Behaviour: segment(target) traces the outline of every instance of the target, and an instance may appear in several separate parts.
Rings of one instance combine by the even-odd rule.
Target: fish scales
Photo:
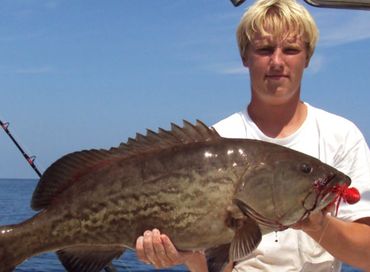
[[[229,175],[223,177],[220,173],[221,164],[216,166],[213,174],[204,175],[204,169],[202,168],[192,170],[194,158],[187,153],[186,158],[192,158],[185,161],[175,155],[169,156],[164,154],[162,159],[158,161],[158,156],[153,156],[154,162],[149,158],[136,162],[126,164],[126,168],[131,168],[129,176],[134,177],[128,181],[119,182],[120,178],[116,179],[118,184],[125,184],[125,189],[119,189],[109,193],[109,199],[114,199],[117,201],[106,201],[113,206],[106,210],[114,211],[118,210],[125,219],[129,218],[133,218],[143,226],[138,226],[139,233],[149,227],[164,225],[172,229],[173,227],[177,228],[181,226],[186,229],[187,223],[183,216],[189,215],[191,226],[197,219],[193,214],[202,212],[202,208],[195,211],[193,207],[212,207],[215,203],[210,202],[209,199],[214,198],[214,202],[218,202],[220,188],[218,183],[226,185],[233,189],[233,184],[225,181],[229,180]],[[197,157],[204,156],[205,151],[201,151],[197,146]],[[204,195],[204,189],[210,194],[206,199],[198,196]],[[118,201],[128,203],[124,206],[114,204]],[[131,209],[130,216],[126,216],[126,211]],[[207,164],[202,163],[203,167],[210,168]],[[165,189],[158,193],[158,187]],[[207,184],[207,179],[213,183],[208,182],[208,187],[204,188]],[[145,226],[140,218],[144,218]],[[138,236],[134,232],[133,239]],[[208,211],[204,210],[202,216]],[[121,171],[121,173],[127,173],[127,171]],[[112,186],[104,186],[114,188],[113,183]],[[114,218],[119,217],[115,213]],[[131,227],[134,222],[131,219]],[[179,200],[182,205],[178,206]],[[228,168],[224,164],[223,168]],[[114,175],[119,177],[119,173]],[[127,174],[123,174],[124,179]],[[173,214],[168,212],[173,210]],[[97,195],[95,198],[100,199]],[[168,156],[168,160],[164,158]],[[150,220],[154,221],[150,224]]]
[[[210,249],[221,245],[230,244],[230,259],[235,260],[244,256],[256,247],[260,239],[262,229],[277,230],[299,221],[308,213],[304,206],[322,208],[336,197],[328,188],[322,196],[315,183],[322,181],[324,188],[351,181],[345,175],[313,158],[289,149],[259,141],[240,139],[227,139],[219,137],[217,133],[198,121],[196,125],[185,122],[184,129],[172,124],[172,131],[160,130],[158,134],[149,131],[147,136],[140,135],[117,148],[109,150],[95,150],[72,153],[62,158],[49,167],[35,190],[32,206],[41,211],[32,218],[18,225],[0,227],[0,271],[10,271],[25,259],[43,252],[63,250],[59,256],[66,267],[74,266],[64,254],[80,256],[72,260],[88,271],[92,265],[98,271],[102,264],[92,264],[87,254],[106,251],[110,254],[102,262],[117,256],[126,248],[134,247],[136,239],[144,231],[155,227],[168,234],[179,250]],[[313,169],[306,174],[307,165]],[[315,203],[324,198],[326,203]],[[298,182],[291,183],[292,178]]]
[[[202,222],[209,225],[210,220],[214,221],[219,220],[221,215],[217,208],[220,205],[226,206],[218,200],[220,191],[227,195],[226,187],[228,187],[230,201],[234,186],[233,181],[221,169],[229,169],[228,164],[233,164],[235,160],[215,163],[213,171],[208,170],[213,161],[206,154],[210,153],[208,144],[201,149],[195,145],[196,154],[184,154],[180,151],[172,155],[167,152],[158,158],[157,154],[146,158],[126,163],[117,160],[118,167],[111,166],[93,177],[85,176],[91,182],[79,183],[71,187],[55,201],[57,209],[49,208],[48,213],[48,219],[54,223],[49,225],[49,229],[43,226],[42,232],[48,234],[42,252],[53,250],[64,246],[73,240],[74,244],[89,243],[96,243],[102,233],[112,233],[109,243],[114,244],[117,240],[122,244],[132,246],[137,236],[147,229],[155,226],[167,229],[170,235],[175,228],[174,237],[179,237],[178,247],[185,249],[193,247],[195,242],[200,243],[197,247],[204,245],[203,239],[199,240],[199,236],[205,236],[209,241],[209,229],[201,226]],[[199,232],[199,227],[204,228],[204,233],[198,234],[194,240],[184,239],[191,233]],[[195,157],[206,157],[195,170],[193,161],[201,161]],[[99,180],[110,175],[117,177],[104,183]],[[130,226],[130,233],[123,233],[125,224]],[[210,208],[218,212],[215,215],[209,212]],[[204,199],[204,190],[208,190],[208,196]],[[158,193],[158,186],[165,189]],[[224,147],[222,152],[226,153],[228,149]],[[212,151],[214,156],[222,156]],[[204,207],[204,209],[194,209],[194,207]],[[203,172],[210,172],[206,177]],[[133,229],[138,229],[133,234],[131,230]],[[110,167],[120,170],[112,171]],[[184,205],[178,206],[179,201]],[[59,207],[58,202],[64,203]],[[221,220],[219,225],[224,226]],[[186,161],[181,157],[186,156]],[[105,171],[111,173],[106,175]],[[34,247],[29,245],[29,249]]]

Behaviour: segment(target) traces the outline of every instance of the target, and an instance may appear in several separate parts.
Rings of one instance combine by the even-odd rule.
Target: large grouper
[[[52,164],[45,172],[34,191],[31,205],[34,210],[39,211],[35,216],[19,224],[0,227],[0,272],[11,271],[28,258],[44,252],[55,251],[67,271],[90,272],[99,271],[129,248],[134,248],[136,239],[146,230],[157,228],[170,237],[178,250],[205,250],[208,258],[210,271],[219,271],[225,261],[241,259],[254,250],[265,232],[283,230],[305,219],[312,212],[323,209],[340,197],[341,188],[347,188],[351,182],[349,177],[315,158],[281,146],[257,140],[223,138],[213,129],[198,121],[194,124],[184,121],[183,128],[173,124],[170,130],[147,131],[147,135],[137,134],[135,139],[129,138],[127,142],[109,150],[93,150],[76,152],[64,156]]]

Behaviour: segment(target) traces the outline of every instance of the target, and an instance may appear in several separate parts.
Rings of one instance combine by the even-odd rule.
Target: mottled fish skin
[[[334,186],[343,183],[350,183],[349,177],[311,157],[283,147],[255,140],[221,138],[216,132],[199,121],[195,125],[185,122],[183,129],[173,124],[171,131],[148,132],[146,136],[140,135],[117,148],[109,150],[95,150],[78,152],[66,155],[48,168],[35,191],[32,202],[33,209],[42,210],[32,218],[20,224],[0,227],[0,272],[9,271],[28,258],[43,252],[73,249],[78,252],[78,248],[93,248],[95,253],[105,249],[113,251],[112,258],[127,248],[133,248],[137,237],[148,229],[157,228],[169,235],[178,249],[183,250],[208,249],[231,243],[230,254],[236,259],[250,252],[258,244],[260,233],[257,223],[261,225],[265,223],[259,216],[264,218],[269,229],[276,230],[300,220],[307,212],[328,204],[336,197],[328,191],[323,195],[317,189],[317,181],[331,181],[323,187]],[[235,235],[246,243],[233,243]],[[302,165],[313,168],[307,174]],[[318,203],[325,198],[324,204]]]

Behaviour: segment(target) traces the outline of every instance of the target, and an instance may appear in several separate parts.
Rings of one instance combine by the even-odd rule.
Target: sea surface
[[[0,225],[18,223],[32,216],[34,213],[30,207],[30,202],[33,191],[37,183],[37,180],[31,179],[0,179]],[[32,257],[16,268],[15,272],[60,272],[65,271],[54,253],[47,253],[41,255]],[[152,266],[144,265],[138,261],[134,252],[132,251],[126,251],[124,255],[119,259],[113,262],[114,265],[119,272],[133,272],[156,271],[188,271],[182,266],[178,266],[171,269],[155,270]],[[359,272],[361,271],[345,265],[342,270],[342,272]]]

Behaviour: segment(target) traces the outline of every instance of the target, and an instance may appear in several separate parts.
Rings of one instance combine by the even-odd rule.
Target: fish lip
[[[333,187],[332,181],[338,176],[332,172],[331,174],[324,177],[321,177],[315,180],[314,183],[314,188],[320,191],[326,189],[330,187]]]
[[[341,176],[334,173],[330,173],[332,174],[325,176],[327,177],[317,179],[314,183],[314,187],[318,190],[327,190],[334,189],[338,186],[340,186],[344,185],[348,186],[351,184],[351,180],[348,176],[344,176],[343,180],[338,180],[336,179],[341,178]]]
[[[320,201],[328,196],[333,190],[335,186],[335,179],[337,175],[333,173],[334,174],[332,174],[328,176],[319,178],[320,179],[315,180],[314,185],[314,191],[315,191],[317,195],[317,199],[315,204],[314,207],[315,208]]]
[[[329,195],[334,195],[334,199],[336,194],[338,194],[338,187],[343,186],[341,185],[349,186],[351,182],[351,180],[347,175],[344,179],[343,182],[338,182],[337,178],[341,178],[339,177],[341,176],[334,173],[329,174],[331,175],[317,179],[314,183],[314,192],[315,190],[317,196],[314,204],[312,208],[307,209],[311,211],[315,209],[319,203],[325,199],[326,199],[331,196]]]

